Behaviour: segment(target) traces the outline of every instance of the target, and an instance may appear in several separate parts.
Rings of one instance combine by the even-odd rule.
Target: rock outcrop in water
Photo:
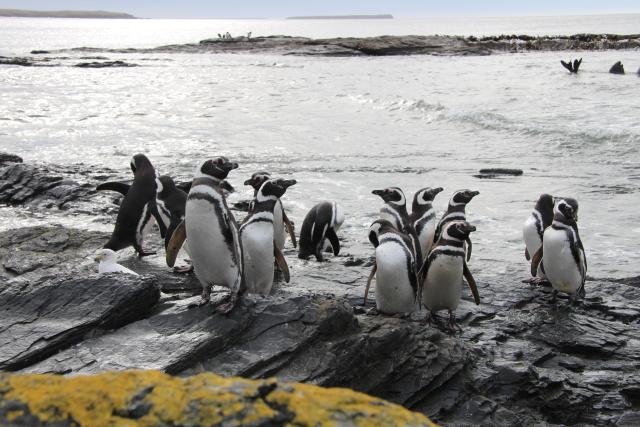
[[[54,226],[24,228],[0,233],[0,276],[5,277],[0,288],[0,360],[5,368],[27,373],[97,373],[107,370],[151,368],[182,376],[205,372],[260,379],[275,376],[284,381],[353,388],[417,410],[446,425],[530,425],[538,423],[604,425],[637,425],[640,420],[640,327],[640,281],[637,277],[623,280],[592,279],[586,281],[587,298],[571,307],[564,298],[553,305],[550,288],[529,286],[509,272],[478,283],[484,304],[476,308],[470,295],[464,295],[457,315],[465,331],[452,336],[436,325],[428,327],[419,311],[407,319],[368,314],[367,308],[360,306],[368,272],[368,260],[348,259],[307,266],[291,256],[292,283],[279,284],[271,297],[246,296],[230,316],[215,315],[209,306],[192,307],[198,300],[199,286],[192,276],[172,275],[163,264],[162,255],[142,260],[121,254],[121,263],[143,275],[138,278],[118,275],[95,277],[95,265],[86,256],[105,242],[109,234]],[[225,292],[215,289],[213,299],[222,297]],[[164,291],[159,300],[156,285]]]
[[[408,427],[434,426],[427,418],[385,401],[346,389],[326,389],[316,386],[288,383],[273,379],[254,381],[238,378],[224,378],[209,373],[187,378],[174,378],[156,371],[135,371],[68,378],[49,376],[0,375],[0,423],[15,425],[63,426],[82,425],[207,426],[318,426],[331,425],[350,426],[375,425],[400,425]]]

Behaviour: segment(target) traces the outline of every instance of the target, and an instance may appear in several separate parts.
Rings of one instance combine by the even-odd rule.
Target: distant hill
[[[285,19],[393,19],[393,15],[389,14],[379,14],[377,15],[341,15],[319,16],[299,16],[289,17]]]
[[[104,11],[74,11],[70,10],[54,11],[39,11],[12,9],[0,9],[0,17],[31,17],[44,18],[48,17],[59,18],[90,18],[113,19],[136,19],[136,17],[130,14]]]

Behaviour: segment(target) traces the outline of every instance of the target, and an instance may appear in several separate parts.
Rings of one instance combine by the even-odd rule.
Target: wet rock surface
[[[76,64],[75,67],[84,68],[107,68],[130,67],[135,67],[139,65],[135,64],[129,63],[119,60],[114,61],[110,61],[96,62],[98,61],[90,62],[85,62]]]
[[[246,296],[229,316],[215,315],[211,306],[198,306],[200,285],[193,275],[175,275],[165,266],[161,239],[150,240],[159,255],[139,259],[129,250],[120,252],[120,262],[143,277],[93,276],[96,266],[88,257],[108,239],[108,233],[53,226],[20,228],[0,234],[0,305],[2,351],[15,350],[2,356],[3,369],[20,369],[24,372],[87,373],[135,368],[152,368],[183,376],[205,371],[254,378],[275,376],[283,380],[331,386],[344,386],[369,393],[417,410],[446,425],[529,425],[539,423],[603,425],[634,425],[640,417],[640,281],[637,276],[624,279],[591,278],[586,285],[587,297],[573,306],[561,295],[554,304],[549,287],[524,284],[512,272],[477,281],[483,303],[476,307],[466,291],[456,314],[464,329],[461,334],[449,334],[442,324],[426,325],[423,311],[406,318],[369,314],[373,298],[367,307],[360,306],[372,259],[343,255],[322,264],[298,260],[292,247],[285,250],[292,274],[291,284],[284,284],[279,276],[271,297]],[[105,170],[85,175],[89,182],[127,178]],[[83,208],[82,198],[105,197],[90,192],[67,205],[70,215]],[[114,325],[114,314],[125,307],[132,309]],[[224,297],[224,290],[214,289],[214,301]],[[48,197],[41,191],[27,205]],[[85,176],[77,171],[57,171],[77,177]],[[18,344],[32,346],[28,351],[17,349]],[[8,331],[4,325],[14,325],[18,332]],[[158,301],[156,284],[163,292]]]

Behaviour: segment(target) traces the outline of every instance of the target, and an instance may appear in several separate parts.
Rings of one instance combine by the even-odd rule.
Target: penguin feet
[[[450,332],[455,333],[456,331],[461,332],[462,332],[462,330],[461,326],[457,323],[455,314],[453,311],[449,311],[449,316],[448,327]]]
[[[550,286],[551,284],[547,279],[543,279],[538,277],[533,277],[523,282],[529,284],[533,286]]]
[[[215,307],[215,312],[221,314],[225,315],[230,313],[236,305],[238,298],[237,294],[232,292],[222,300],[220,304]]]
[[[143,250],[138,253],[139,258],[142,258],[147,256],[156,255],[156,253],[155,251],[147,252]]]

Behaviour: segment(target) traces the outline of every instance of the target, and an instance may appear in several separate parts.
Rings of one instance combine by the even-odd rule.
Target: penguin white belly
[[[406,255],[402,248],[399,245],[391,243],[382,243],[376,249],[376,262],[377,268],[375,293],[377,309],[381,312],[389,314],[406,313],[414,312],[416,306],[414,292],[409,280],[409,274]]]
[[[145,237],[151,232],[153,226],[156,222],[153,216],[149,214],[149,205],[148,203],[144,205],[141,216],[138,222],[136,229],[136,241],[140,247],[141,246]],[[145,221],[148,214],[149,216],[146,222]]]
[[[545,231],[543,243],[543,260],[546,274],[554,289],[558,291],[574,295],[580,287],[582,283],[582,275],[579,267],[576,263],[572,253],[569,239],[566,233],[562,230],[557,230],[550,227]]]
[[[227,245],[214,210],[208,201],[193,200],[187,203],[185,225],[188,238],[189,253],[194,266],[196,275],[203,284],[216,285],[232,288],[238,279],[240,274],[238,262],[235,258],[234,248]]]
[[[454,311],[459,304],[462,290],[463,262],[463,258],[439,254],[433,261],[429,267],[428,273],[423,287],[422,296],[422,303],[431,311],[437,311],[445,309]]]
[[[420,243],[423,256],[424,258],[430,251],[433,243],[433,239],[435,234],[436,223],[435,218],[425,223],[418,236]]]
[[[282,201],[278,200],[274,209],[273,216],[273,232],[274,240],[276,247],[282,251],[285,245],[286,235],[286,231],[284,223],[283,207],[281,202]]]
[[[170,214],[163,201],[159,199],[156,199],[156,203],[158,212],[161,220],[166,228],[168,228],[171,222],[170,215]]]
[[[256,293],[265,296],[270,293],[273,283],[274,272],[273,235],[273,225],[267,222],[257,222],[248,224],[242,228],[241,237],[243,246],[244,272],[245,281],[248,293]]]
[[[523,228],[523,238],[527,251],[529,255],[531,259],[543,244],[538,234],[537,229],[535,217],[531,216],[525,221]],[[537,277],[545,279],[546,277],[542,270],[540,265],[537,270]]]

